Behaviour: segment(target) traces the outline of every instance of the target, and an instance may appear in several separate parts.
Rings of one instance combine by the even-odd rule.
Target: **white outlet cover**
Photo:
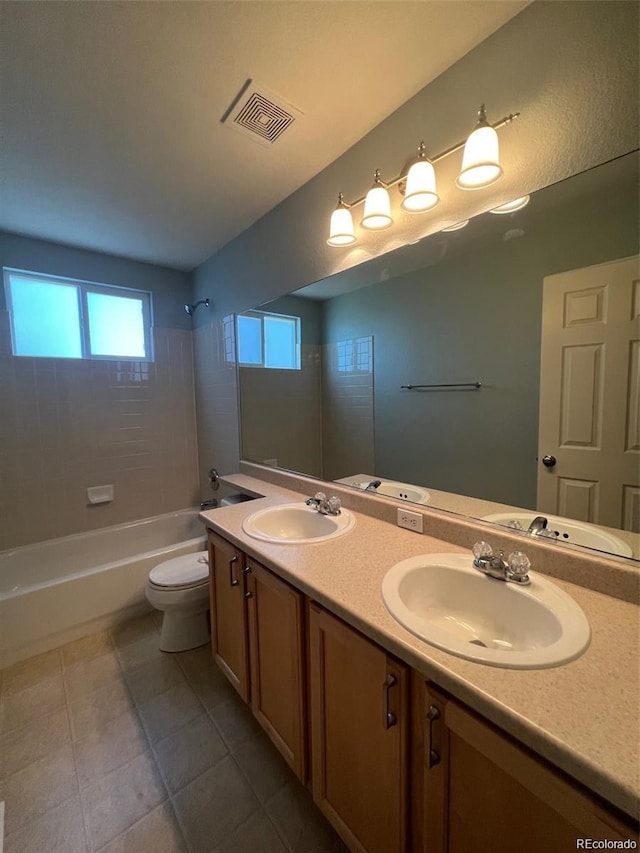
[[[423,525],[424,517],[419,513],[410,511],[400,507],[397,507],[397,525],[403,528],[411,530],[418,533],[423,533]]]

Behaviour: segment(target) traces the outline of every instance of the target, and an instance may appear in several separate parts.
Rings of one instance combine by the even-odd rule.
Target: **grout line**
[[[82,822],[85,846],[86,850],[90,850],[90,839],[82,794],[80,789],[77,757],[76,752],[76,743],[74,736],[69,709],[70,704],[66,681],[63,674],[62,680],[65,697],[65,708],[67,715],[68,725],[75,771],[77,788],[77,792]],[[61,656],[61,664],[62,662],[62,654]]]
[[[0,853],[3,853],[4,845],[4,822],[5,802],[0,800]]]

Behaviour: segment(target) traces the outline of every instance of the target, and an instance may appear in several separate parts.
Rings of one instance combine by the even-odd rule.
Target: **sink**
[[[535,572],[531,572],[531,584],[525,587],[490,578],[473,568],[471,554],[430,554],[406,559],[394,565],[385,575],[382,585],[382,598],[391,615],[408,630],[428,643],[457,656],[492,666],[516,669],[535,669],[557,666],[578,658],[589,645],[590,629],[583,611],[565,592]]]
[[[335,482],[342,483],[364,490],[369,483],[376,480],[380,481],[380,486],[375,489],[370,490],[369,494],[377,494],[396,499],[422,504],[426,504],[430,499],[431,495],[427,490],[415,485],[398,481],[393,481],[379,478],[372,475],[361,474],[344,478]]]
[[[303,544],[320,542],[339,537],[349,532],[356,525],[356,520],[352,513],[343,508],[338,516],[323,515],[314,508],[308,506],[303,502],[299,502],[263,509],[249,516],[242,524],[244,532],[253,537],[264,541],[288,544]]]
[[[633,557],[633,552],[630,546],[615,535],[595,525],[577,520],[539,513],[522,511],[514,511],[491,514],[483,517],[485,521],[495,522],[505,526],[512,526],[512,522],[518,522],[526,532],[533,519],[538,515],[544,515],[548,521],[548,529],[558,533],[557,541],[570,543],[604,551],[625,557]]]

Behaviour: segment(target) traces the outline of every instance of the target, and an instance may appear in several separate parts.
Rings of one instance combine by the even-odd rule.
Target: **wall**
[[[636,148],[638,136],[638,99],[638,4],[622,2],[549,2],[538,0],[455,64],[318,175],[193,272],[196,298],[215,298],[215,315],[197,322],[217,322],[228,313],[246,309],[354,265],[514,197],[552,183]],[[442,203],[427,217],[400,214],[394,200],[395,227],[376,235],[368,235],[351,249],[335,250],[325,245],[330,213],[338,190],[348,199],[360,196],[367,187],[372,169],[379,167],[384,176],[395,175],[420,139],[424,138],[429,152],[439,152],[466,135],[481,102],[486,102],[491,120],[519,109],[522,117],[499,133],[506,176],[493,188],[479,193],[464,193],[453,186],[460,159],[452,157],[437,166]],[[216,436],[206,435],[209,458],[217,456]],[[198,398],[198,407],[211,405]]]
[[[1,290],[0,316],[0,550],[192,506],[197,500],[197,477],[193,366],[190,320],[182,308],[190,299],[190,277],[186,273],[0,232],[0,262],[2,266],[149,290],[153,293],[155,362],[143,362],[12,357],[9,320]],[[111,504],[87,506],[86,487],[113,483],[116,497]]]

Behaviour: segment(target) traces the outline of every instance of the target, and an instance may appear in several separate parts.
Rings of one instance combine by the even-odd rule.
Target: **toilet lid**
[[[180,556],[163,562],[153,568],[150,573],[149,578],[152,583],[158,586],[171,587],[193,585],[201,583],[207,580],[209,572],[208,559],[205,552],[197,552]]]

